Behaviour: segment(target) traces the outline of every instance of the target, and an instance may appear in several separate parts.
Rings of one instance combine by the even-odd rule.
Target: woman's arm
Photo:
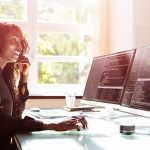
[[[20,73],[20,78],[18,87],[19,89],[19,93],[22,95],[26,95],[26,93],[28,93],[27,85],[29,73],[30,63],[28,59],[29,58],[27,58],[24,56],[22,57],[18,60],[16,64],[18,69]]]
[[[27,131],[25,132],[36,131],[41,131],[43,128],[43,123],[39,121],[28,119],[22,119],[16,118],[6,115],[0,110],[0,139],[11,137],[15,132],[23,132]]]
[[[16,65],[17,70],[18,70],[20,75],[18,87],[18,94],[16,98],[17,99],[18,99],[14,104],[13,115],[14,117],[21,118],[23,112],[25,108],[25,103],[29,96],[29,92],[28,89],[27,84],[29,73],[30,62],[29,62],[28,58],[27,58],[23,56],[23,57],[18,60],[15,65]]]

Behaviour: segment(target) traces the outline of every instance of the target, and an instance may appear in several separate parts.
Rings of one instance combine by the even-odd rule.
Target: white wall
[[[111,53],[114,52],[126,50],[131,49],[134,47],[133,30],[133,0],[109,0],[108,7],[109,28],[109,50]]]
[[[150,0],[134,0],[134,25],[135,35],[134,33],[135,45],[136,47],[140,47],[150,44]]]
[[[108,10],[109,30],[109,50],[111,53],[114,52],[126,50],[134,48],[137,48],[150,44],[150,0],[108,0]]]

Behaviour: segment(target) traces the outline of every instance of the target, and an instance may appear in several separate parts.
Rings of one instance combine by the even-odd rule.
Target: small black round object
[[[134,133],[135,131],[135,125],[120,125],[120,133],[127,134],[125,135],[130,135]]]
[[[35,112],[40,112],[40,108],[30,108],[30,111]]]

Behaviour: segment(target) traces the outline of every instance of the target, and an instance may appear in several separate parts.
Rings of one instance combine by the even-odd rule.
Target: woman
[[[11,140],[11,136],[16,132],[31,131],[52,130],[59,131],[64,131],[68,130],[75,129],[79,130],[81,125],[84,129],[88,127],[85,118],[73,117],[67,120],[57,123],[45,124],[41,122],[35,120],[28,117],[25,117],[23,120],[21,117],[22,111],[24,110],[25,102],[29,95],[27,87],[27,82],[29,71],[29,67],[30,65],[28,59],[24,56],[28,51],[29,47],[27,42],[23,35],[23,34],[20,28],[14,24],[0,23],[0,149],[8,149]]]

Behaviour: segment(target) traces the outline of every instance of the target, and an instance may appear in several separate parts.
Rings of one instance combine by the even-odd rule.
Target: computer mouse
[[[30,111],[35,112],[40,112],[40,108],[30,108]]]

